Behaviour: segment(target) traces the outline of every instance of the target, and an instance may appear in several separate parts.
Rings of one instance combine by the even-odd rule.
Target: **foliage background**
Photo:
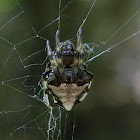
[[[138,35],[123,43],[111,51],[97,58],[90,63],[88,69],[95,74],[94,83],[86,99],[81,104],[77,106],[75,137],[76,140],[100,140],[104,139],[111,140],[140,140],[140,90],[139,86],[140,82],[140,73],[139,69],[140,67],[139,63],[140,59],[139,53],[140,49],[139,45],[140,43]],[[99,43],[106,40],[111,35],[126,21],[136,12],[140,4],[140,0],[113,0],[115,1],[107,0],[102,1],[98,0],[83,28],[83,40],[88,43],[90,42]],[[32,25],[37,31],[46,24],[55,19],[58,15],[58,0],[53,0],[49,1],[43,0],[39,1],[29,0],[31,1],[25,0],[19,2],[24,11],[24,17],[18,17],[16,21],[13,21],[10,25],[0,32],[0,34],[12,42],[16,42],[29,38],[32,33],[30,32]],[[72,1],[72,5],[68,6],[62,15],[61,26],[61,33],[60,37],[61,41],[71,38],[75,35],[77,29],[86,15],[88,10],[91,5],[92,1],[86,0]],[[121,31],[108,42],[101,50],[103,50],[124,39],[128,36],[131,35],[140,29],[140,13],[135,18],[124,27],[123,27]],[[25,75],[25,73],[37,71],[41,74],[44,70],[43,66],[37,69],[29,69],[25,72],[20,63],[14,58],[15,61],[8,63],[7,67],[5,67],[4,71],[0,76],[1,81],[20,76],[20,74]],[[0,0],[0,25],[2,25],[10,18],[16,15],[17,9],[17,3],[13,0]],[[10,116],[6,117],[2,116],[0,118],[0,139],[5,140],[10,132],[10,129],[16,119],[17,115],[10,119]],[[6,89],[5,94],[7,105],[4,104],[3,94],[0,94],[0,105],[1,110],[11,104],[14,105],[16,100],[16,106],[20,106],[20,103],[26,104],[22,98],[16,95],[12,97],[13,91]],[[57,23],[55,23],[50,26],[41,32],[41,35],[49,39],[53,49],[54,43],[54,38],[57,27]],[[0,67],[1,69],[8,55],[8,47],[10,46],[3,47],[1,42],[0,58]],[[38,44],[34,43],[30,51],[34,50],[37,46],[41,48],[45,46],[45,41],[37,40]],[[43,60],[45,57],[45,55],[35,58],[35,62],[39,59]],[[21,69],[14,68],[13,63],[16,63]],[[27,139],[33,139],[33,134],[28,135]],[[25,54],[29,51],[25,48],[22,53]],[[22,24],[22,28],[19,28],[18,24]],[[62,1],[62,8],[65,3],[66,2]],[[0,93],[2,93],[3,89],[1,84],[1,89]],[[36,110],[29,116],[32,117]],[[10,98],[13,100],[9,104]]]

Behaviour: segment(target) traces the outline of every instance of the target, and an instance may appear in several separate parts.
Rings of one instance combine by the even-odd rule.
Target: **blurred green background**
[[[45,48],[45,40],[38,37],[31,39],[34,35],[33,27],[37,33],[39,30],[39,36],[50,40],[51,46],[53,49],[55,46],[55,34],[58,28],[58,21],[49,24],[59,16],[59,0],[44,0],[38,1],[30,0],[19,1],[21,8],[20,8],[15,0],[0,0],[0,72],[0,82],[11,79],[15,79],[5,82],[6,86],[1,83],[0,88],[0,140],[11,140],[44,140],[45,138],[38,131],[39,128],[34,124],[29,124],[28,129],[19,128],[43,112],[44,105],[35,99],[33,98],[29,98],[26,94],[34,96],[34,91],[30,87],[36,87],[45,68],[45,64],[25,68],[24,66],[36,63],[40,64],[46,59],[46,54],[45,50],[30,57],[33,54]],[[94,81],[91,89],[85,100],[74,108],[77,110],[76,119],[76,125],[74,137],[75,140],[140,140],[140,54],[140,38],[139,40],[140,34],[132,37],[128,40],[122,43],[115,48],[94,60],[88,64],[88,70],[94,73]],[[108,41],[109,37],[115,33],[125,22],[129,20],[134,13],[140,8],[140,0],[97,0],[88,18],[83,27],[83,43],[94,43],[99,44],[108,40],[105,45],[101,45],[92,52],[92,56],[97,54],[132,35],[140,30],[140,12],[134,17],[116,34]],[[74,44],[77,38],[73,38],[88,12],[94,0],[62,0],[61,7],[61,13],[60,40],[73,39]],[[27,74],[32,78],[26,79]],[[12,138],[10,137],[10,133],[13,133]],[[15,44],[16,49],[12,50]],[[29,39],[29,41],[21,42],[28,39]],[[37,130],[33,129],[33,125]],[[18,131],[14,132],[18,127]],[[65,7],[68,3],[70,4],[66,7]],[[7,113],[6,111],[12,111]],[[68,140],[72,138],[67,138]]]

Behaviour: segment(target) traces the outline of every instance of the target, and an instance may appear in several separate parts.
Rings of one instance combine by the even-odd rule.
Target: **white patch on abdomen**
[[[68,111],[70,111],[74,105],[77,98],[84,90],[88,87],[89,83],[85,84],[82,86],[77,86],[77,84],[69,84],[63,83],[58,87],[52,85],[48,85],[48,86],[52,91],[59,99],[62,103],[63,107]]]

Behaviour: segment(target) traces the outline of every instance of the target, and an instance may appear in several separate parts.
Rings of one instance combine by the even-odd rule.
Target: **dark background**
[[[23,126],[27,120],[32,120],[43,111],[44,105],[33,98],[30,98],[21,92],[31,95],[35,94],[30,88],[30,86],[36,86],[41,74],[45,70],[45,65],[34,66],[24,69],[22,62],[26,65],[37,63],[42,63],[46,57],[46,52],[44,51],[26,60],[23,59],[40,50],[42,50],[45,46],[45,40],[37,38],[18,45],[16,44],[36,35],[32,30],[32,26],[37,32],[54,20],[59,16],[59,5],[58,0],[44,0],[38,1],[30,0],[19,1],[20,5],[24,12],[24,13],[9,23],[5,25],[12,18],[22,11],[14,0],[0,0],[0,27],[5,26],[0,31],[0,36],[16,45],[16,50],[11,51],[14,46],[0,38],[0,81],[5,81],[9,79],[15,79],[5,83],[13,88],[0,84],[0,139],[3,140],[10,139],[10,133],[12,133],[12,139],[16,140],[33,139],[43,140],[44,137],[37,135],[34,129],[28,129],[26,130],[21,128],[16,132],[14,132],[19,126]],[[94,73],[95,77],[91,90],[85,100],[75,108],[77,110],[76,117],[76,125],[74,137],[75,140],[140,140],[140,62],[140,53],[139,40],[140,34],[132,37],[115,48],[92,61],[88,66],[88,70]],[[140,8],[140,0],[97,0],[96,3],[83,27],[83,42],[99,44],[106,41],[120,27]],[[87,14],[89,9],[92,4],[93,0],[73,0],[65,9],[61,14],[60,39],[62,41],[73,38],[81,24]],[[139,13],[114,36],[104,45],[100,45],[92,54],[93,56],[132,35],[140,30],[140,15]],[[55,22],[42,30],[39,35],[50,40],[52,49],[55,45],[55,34],[58,28],[58,22]],[[15,78],[28,75],[34,75],[32,78],[24,81],[24,79],[16,79]],[[61,11],[69,1],[62,0]],[[29,105],[34,105],[28,109],[30,110],[21,110]],[[33,126],[39,129],[31,123],[28,127],[32,128]],[[76,38],[74,38],[72,42],[76,43]],[[7,113],[6,111],[12,111],[11,113]],[[20,60],[18,55],[20,55],[21,60]],[[25,86],[23,88],[23,82]]]

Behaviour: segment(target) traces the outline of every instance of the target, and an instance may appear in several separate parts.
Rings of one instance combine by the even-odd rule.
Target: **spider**
[[[49,41],[47,39],[47,53],[49,60],[49,62],[47,63],[45,72],[43,73],[42,80],[43,87],[44,91],[44,95],[45,101],[48,107],[50,107],[49,103],[48,94],[52,94],[54,102],[55,103],[61,106],[67,110],[67,111],[71,111],[74,106],[85,98],[91,86],[93,78],[93,74],[90,72],[86,71],[86,67],[83,63],[83,59],[84,51],[82,41],[82,29],[80,28],[77,33],[77,46],[75,47],[73,43],[69,40],[67,40],[64,42],[60,42],[59,39],[59,30],[57,30],[56,35],[56,46],[55,51],[52,51],[50,45]]]

